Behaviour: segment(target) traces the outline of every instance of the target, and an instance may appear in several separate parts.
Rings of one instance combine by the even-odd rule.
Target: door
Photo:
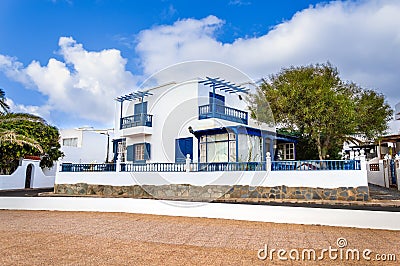
[[[147,102],[141,102],[143,103],[138,103],[134,105],[134,122],[141,123],[140,125],[144,125],[145,123],[145,117],[147,117],[143,114],[147,114]]]
[[[25,188],[31,188],[31,185],[33,165],[31,164],[29,164],[26,169],[26,175],[25,184]]]
[[[209,94],[209,98],[210,110],[212,113],[213,103],[214,102],[215,102],[216,108],[216,113],[224,114],[225,112],[225,97],[222,95],[217,94],[213,94],[211,91]]]
[[[191,159],[193,159],[193,138],[191,137],[187,138],[183,138],[177,139],[175,141],[175,162],[185,162],[186,156],[188,154],[189,154]]]

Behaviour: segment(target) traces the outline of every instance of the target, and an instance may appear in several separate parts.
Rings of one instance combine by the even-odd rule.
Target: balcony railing
[[[209,105],[205,105],[199,106],[199,119],[216,118],[244,124],[248,125],[248,113],[240,110],[222,105],[217,104],[213,105],[211,104],[207,104]],[[213,106],[215,106],[215,110],[213,112]]]
[[[138,114],[130,116],[121,118],[120,123],[120,128],[123,129],[140,126],[143,126],[152,127],[152,115],[148,114]]]

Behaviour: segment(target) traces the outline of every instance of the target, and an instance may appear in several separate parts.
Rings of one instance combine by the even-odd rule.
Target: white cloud
[[[125,92],[132,90],[135,83],[135,78],[131,73],[125,70],[127,60],[123,58],[118,50],[112,49],[95,52],[86,51],[83,47],[70,37],[61,37],[59,41],[60,53],[65,61],[63,62],[51,58],[45,66],[41,66],[39,62],[34,61],[25,68],[16,59],[0,55],[0,66],[9,77],[25,84],[33,84],[39,92],[48,97],[47,103],[43,106],[26,106],[13,104],[13,110],[26,111],[41,114],[48,120],[51,114],[51,110],[55,110],[64,112],[74,117],[86,119],[105,124],[109,124],[113,122],[114,106],[113,99]]]
[[[7,97],[6,102],[10,108],[11,111],[15,113],[28,113],[33,114],[39,116],[43,118],[47,118],[50,117],[50,106],[46,105],[40,106],[29,105],[15,104],[13,100],[12,100],[8,98]]]
[[[400,99],[398,92],[400,60],[400,1],[372,1],[345,2],[339,1],[308,8],[295,14],[291,20],[281,23],[264,35],[258,37],[243,39],[237,39],[232,43],[223,43],[218,41],[216,37],[216,30],[223,26],[223,21],[213,15],[200,20],[190,19],[180,20],[171,25],[162,25],[143,31],[138,35],[136,51],[141,60],[146,75],[172,64],[189,60],[205,59],[220,61],[237,67],[256,79],[277,72],[283,67],[294,65],[307,65],[313,63],[323,63],[329,61],[338,67],[344,79],[351,80],[365,87],[377,89],[385,94],[392,105]]]

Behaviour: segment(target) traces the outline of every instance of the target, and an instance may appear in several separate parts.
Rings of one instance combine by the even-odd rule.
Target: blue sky
[[[10,105],[15,112],[32,112],[40,115],[60,128],[77,127],[87,125],[98,127],[112,127],[114,105],[113,98],[124,93],[134,90],[138,83],[154,72],[174,63],[199,59],[220,61],[235,66],[256,79],[278,72],[281,68],[293,65],[330,62],[338,67],[343,79],[354,81],[364,87],[374,89],[385,94],[389,103],[393,105],[400,100],[398,91],[400,62],[400,2],[395,0],[335,1],[278,0],[274,1],[236,0],[204,1],[147,1],[99,0],[95,1],[53,0],[1,0],[0,5],[0,87],[4,89]]]

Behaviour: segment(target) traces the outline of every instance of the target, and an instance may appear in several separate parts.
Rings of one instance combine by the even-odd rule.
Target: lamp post
[[[108,130],[105,134],[104,132],[99,134],[106,135],[107,135],[107,150],[106,159],[106,163],[110,162],[109,161],[109,144],[110,136],[108,132]]]

